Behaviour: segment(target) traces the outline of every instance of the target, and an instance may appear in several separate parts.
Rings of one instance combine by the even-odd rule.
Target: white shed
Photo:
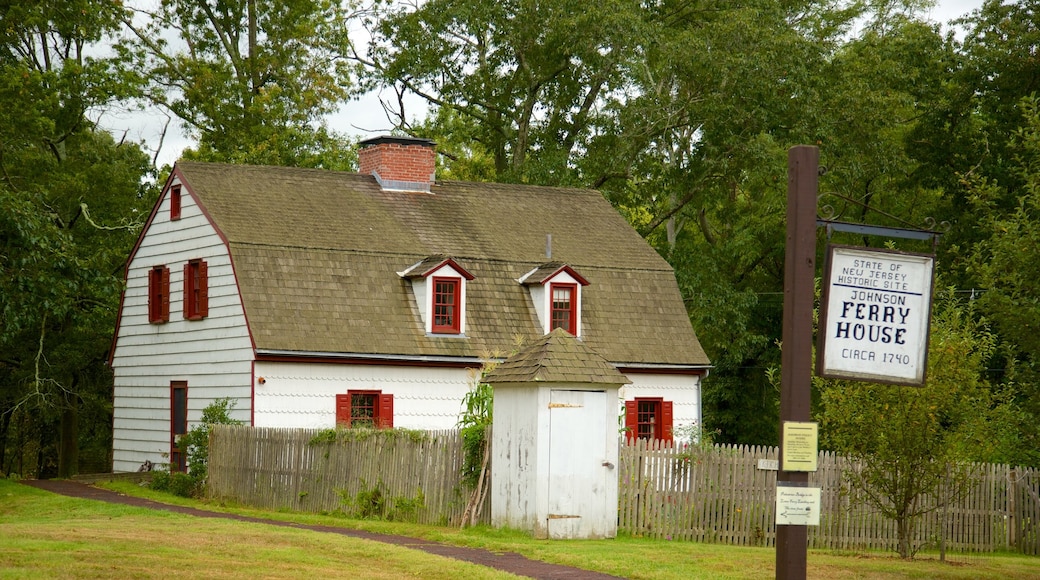
[[[611,364],[578,339],[561,329],[557,329],[509,359],[489,374],[486,380],[494,389],[494,420],[492,440],[492,526],[530,530],[536,538],[569,539],[615,537],[617,529],[619,417],[619,388],[630,381]]]

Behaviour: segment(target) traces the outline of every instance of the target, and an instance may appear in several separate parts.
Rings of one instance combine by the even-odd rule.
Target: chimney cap
[[[359,141],[359,147],[362,148],[383,144],[414,145],[418,145],[428,147],[433,147],[437,144],[429,139],[404,136],[381,136]]]

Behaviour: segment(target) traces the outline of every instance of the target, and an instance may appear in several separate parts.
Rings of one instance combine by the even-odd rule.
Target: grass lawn
[[[144,577],[183,574],[216,577],[258,576],[272,578],[314,576],[374,578],[495,578],[512,576],[406,549],[321,533],[229,521],[202,519],[61,497],[0,480],[0,578],[52,576],[73,577],[112,576]],[[336,516],[263,511],[193,501],[153,492],[131,483],[105,484],[107,488],[160,501],[277,520],[352,528],[523,554],[532,558],[637,579],[704,579],[773,578],[775,554],[772,548],[751,548],[624,537],[602,541],[543,541],[515,531],[480,528],[466,530],[388,522],[351,520]],[[808,577],[824,579],[867,578],[977,579],[1040,578],[1040,559],[1014,555],[972,557],[967,563],[942,563],[930,555],[907,563],[888,553],[837,553],[813,550],[808,555]]]
[[[424,578],[452,580],[463,578],[502,579],[518,577],[482,567],[396,546],[323,533],[217,519],[211,519],[64,497],[0,479],[0,579],[37,578],[370,578],[379,579]]]

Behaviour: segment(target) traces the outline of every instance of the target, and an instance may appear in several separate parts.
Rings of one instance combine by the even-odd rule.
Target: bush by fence
[[[211,436],[208,493],[262,508],[322,512],[342,511],[436,524],[458,524],[465,506],[466,494],[461,482],[462,443],[457,431],[414,433],[367,431],[343,432],[215,426]],[[641,441],[631,445],[622,443],[619,459],[619,530],[633,535],[743,545],[774,546],[776,470],[760,468],[760,460],[777,461],[778,448],[718,445],[707,449],[674,447],[670,443]],[[969,492],[945,508],[929,512],[916,527],[914,545],[964,552],[1011,550],[1040,555],[1040,473],[1036,470],[980,463]],[[859,492],[844,485],[841,472],[857,466],[828,452],[820,452],[817,472],[810,474],[810,485],[822,488],[821,523],[808,529],[810,547],[840,549],[895,549],[896,527],[863,502]],[[490,521],[489,500],[482,511],[481,523]],[[924,498],[934,504],[938,498]]]
[[[453,524],[460,521],[467,497],[461,483],[462,443],[458,431],[410,432],[395,430],[326,430],[255,428],[238,426],[214,426],[210,441],[208,493],[213,497],[230,499],[259,508],[317,512],[343,512],[364,517],[371,516],[433,524]]]

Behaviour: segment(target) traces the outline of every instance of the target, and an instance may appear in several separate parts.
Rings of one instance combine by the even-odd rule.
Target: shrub
[[[188,472],[184,473],[159,470],[153,473],[151,488],[160,491],[164,491],[185,497],[197,497],[204,494],[207,475],[209,433],[213,424],[239,424],[239,422],[230,418],[230,413],[236,403],[229,398],[220,398],[204,408],[200,422],[192,427],[187,433],[178,437],[177,446],[185,453]]]

